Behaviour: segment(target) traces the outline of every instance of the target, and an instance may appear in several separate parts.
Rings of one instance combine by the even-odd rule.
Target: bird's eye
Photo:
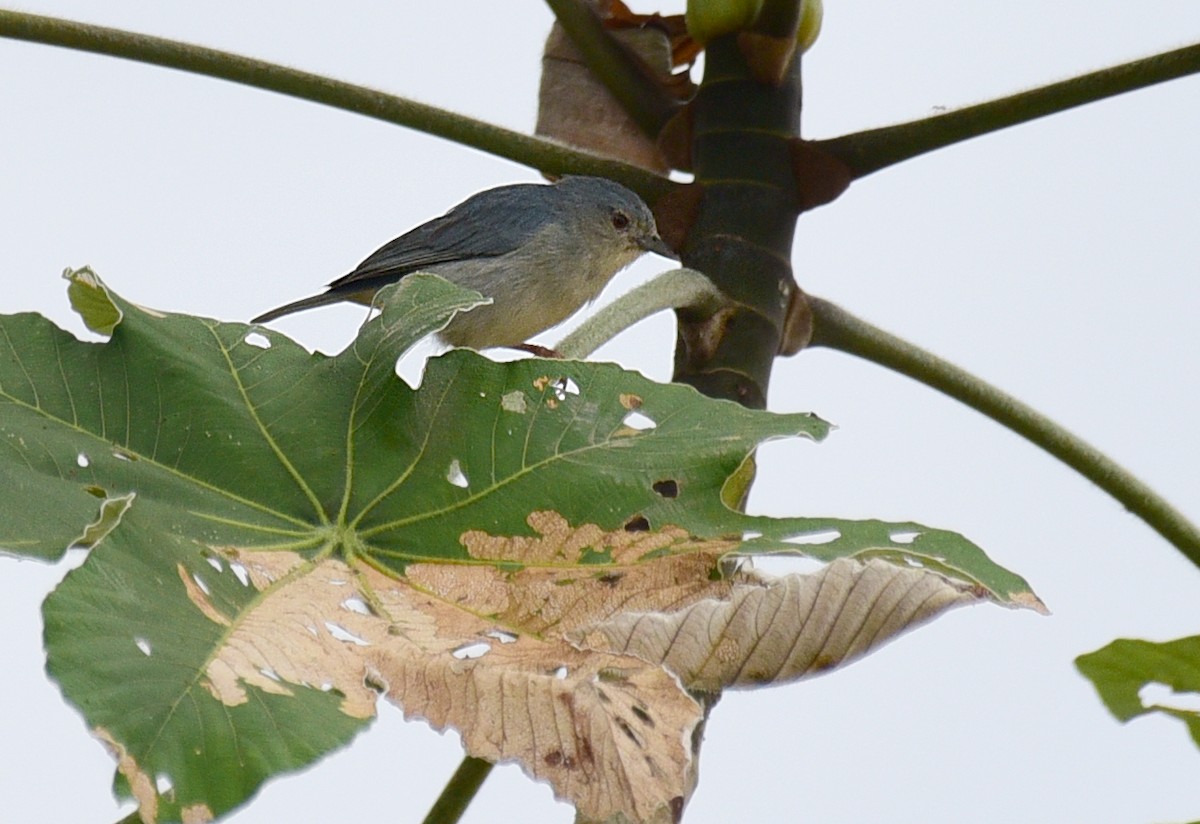
[[[620,211],[614,211],[611,216],[611,222],[613,227],[619,231],[623,231],[629,227],[630,223],[630,219],[628,215]]]

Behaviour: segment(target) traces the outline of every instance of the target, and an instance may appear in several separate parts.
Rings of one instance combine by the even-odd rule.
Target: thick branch
[[[1151,57],[1094,72],[1042,87],[924,119],[818,141],[817,145],[842,160],[858,178],[930,151],[1075,107],[1169,80],[1200,73],[1200,43]]]
[[[589,69],[604,85],[648,137],[655,138],[680,107],[642,60],[614,39],[585,0],[546,0],[558,21],[582,56]]]
[[[669,180],[640,168],[582,152],[555,142],[522,134],[448,111],[345,82],[222,51],[109,28],[9,11],[0,10],[0,36],[108,55],[214,77],[315,102],[429,133],[553,174],[587,174],[607,177],[622,182],[652,202],[673,187]]]
[[[1200,530],[1153,490],[1097,449],[1025,404],[939,357],[870,324],[827,301],[809,296],[814,319],[813,345],[824,346],[852,354],[896,371],[938,390],[984,414],[1040,447],[1095,483],[1172,544],[1200,568]]]

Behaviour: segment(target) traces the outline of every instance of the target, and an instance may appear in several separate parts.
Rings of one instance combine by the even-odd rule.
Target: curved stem
[[[445,110],[342,81],[222,51],[120,30],[0,9],[0,36],[108,55],[214,77],[315,102],[432,134],[550,173],[588,174],[611,178],[630,187],[651,202],[675,186],[669,180],[644,169],[577,150],[555,142],[523,134]]]
[[[494,766],[492,762],[466,755],[423,821],[423,824],[453,824],[459,820]]]
[[[583,0],[546,0],[558,21],[583,57],[588,67],[620,103],[647,136],[655,138],[679,107],[644,63],[612,37],[590,6]]]
[[[1200,44],[1198,44],[1090,73],[1052,84],[924,119],[814,142],[847,164],[857,178],[936,149],[1075,107],[1169,80],[1200,73]]]
[[[618,298],[600,310],[570,334],[563,338],[554,349],[565,358],[586,359],[600,346],[630,326],[651,315],[667,309],[682,308],[714,309],[723,299],[722,294],[705,275],[692,269],[682,268],[667,271]]]
[[[874,326],[825,300],[809,296],[814,322],[813,345],[824,346],[846,352],[892,369],[953,397],[1010,429],[1051,454],[1099,486],[1172,544],[1194,564],[1200,568],[1200,530],[1152,489],[1097,449],[1022,402],[937,356]]]

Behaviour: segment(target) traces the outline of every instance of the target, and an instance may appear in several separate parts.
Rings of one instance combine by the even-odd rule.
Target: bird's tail
[[[250,323],[265,323],[292,313],[347,300],[347,295],[340,292],[327,292],[295,301],[268,311],[252,319]]]

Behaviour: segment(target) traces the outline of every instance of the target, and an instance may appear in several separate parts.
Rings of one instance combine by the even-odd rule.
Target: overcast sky
[[[1049,618],[984,605],[952,613],[838,673],[787,687],[726,695],[712,717],[687,822],[1167,822],[1200,818],[1200,757],[1181,724],[1154,717],[1119,726],[1073,667],[1073,657],[1122,636],[1169,640],[1200,629],[1200,571],[1091,484],[985,418],[906,379],[840,354],[816,351],[777,364],[769,404],[778,411],[813,410],[840,427],[825,444],[779,443],[764,450],[753,512],[908,520],[961,531],[1030,582],[1054,613]],[[1200,520],[1200,405],[1196,361],[1200,343],[1200,79],[1187,78],[987,137],[878,173],[800,222],[794,262],[800,284],[983,375],[1087,437]],[[88,264],[125,297],[145,305],[237,321],[316,290],[393,236],[488,186],[536,177],[531,170],[394,126],[210,79],[37,45],[0,40],[0,312],[38,311],[78,334],[60,271]],[[933,112],[1200,40],[1200,2],[1091,0],[907,3],[827,0],[825,32],[805,61],[805,136],[825,137]],[[104,2],[23,0],[23,9],[188,40],[336,76],[528,131],[534,119],[540,47],[552,18],[542,2]],[[65,569],[5,560],[0,567],[0,741],[0,821],[106,823],[125,815],[110,796],[112,762],[42,671],[40,602]],[[231,822],[419,821],[462,755],[455,735],[438,735],[384,705],[378,723],[351,746],[302,774],[274,781]],[[511,766],[495,771],[464,820],[570,822],[573,812]],[[669,376],[674,321],[661,316],[629,332],[598,354],[661,379]],[[275,326],[313,348],[336,352],[352,337],[362,310],[339,306],[287,318]],[[645,260],[612,283],[603,301],[652,274],[662,261]]]

